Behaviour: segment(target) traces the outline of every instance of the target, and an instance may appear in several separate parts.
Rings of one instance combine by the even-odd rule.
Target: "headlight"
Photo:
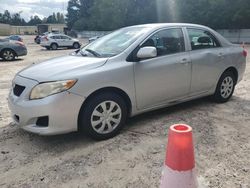
[[[52,82],[42,83],[35,86],[32,90],[30,95],[30,99],[40,99],[48,96],[51,95],[65,91],[71,88],[75,84],[77,80],[66,80],[64,81],[60,81]]]

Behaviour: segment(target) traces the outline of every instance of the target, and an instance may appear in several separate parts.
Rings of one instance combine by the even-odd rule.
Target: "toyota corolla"
[[[220,103],[227,102],[233,94],[236,84],[241,81],[245,70],[247,53],[242,47],[232,44],[215,31],[205,26],[190,24],[153,24],[133,26],[120,29],[100,38],[72,54],[33,65],[17,73],[13,81],[13,86],[9,95],[9,105],[14,121],[24,130],[42,135],[55,135],[80,130],[97,139],[105,139],[115,136],[124,125],[127,118],[144,112],[168,106],[206,96],[211,96],[215,101]]]

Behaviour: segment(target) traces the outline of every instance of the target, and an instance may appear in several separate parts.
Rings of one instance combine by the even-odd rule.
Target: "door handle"
[[[218,56],[221,57],[225,57],[223,56],[224,54],[223,53],[219,53]]]
[[[180,63],[183,64],[188,64],[189,62],[187,58],[183,58]]]

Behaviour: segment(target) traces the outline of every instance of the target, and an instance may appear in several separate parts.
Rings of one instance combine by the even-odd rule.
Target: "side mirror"
[[[147,46],[145,47],[140,48],[140,49],[137,54],[137,58],[142,59],[152,58],[157,56],[157,49],[154,47]]]
[[[77,49],[77,50],[69,54],[73,55],[76,55],[80,50],[81,49]]]

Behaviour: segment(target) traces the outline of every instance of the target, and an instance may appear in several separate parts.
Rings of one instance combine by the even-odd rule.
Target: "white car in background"
[[[50,34],[41,38],[41,43],[39,44],[43,47],[44,47],[49,50],[50,49],[55,50],[61,47],[64,47],[77,49],[81,47],[79,40],[75,39],[63,34]]]

